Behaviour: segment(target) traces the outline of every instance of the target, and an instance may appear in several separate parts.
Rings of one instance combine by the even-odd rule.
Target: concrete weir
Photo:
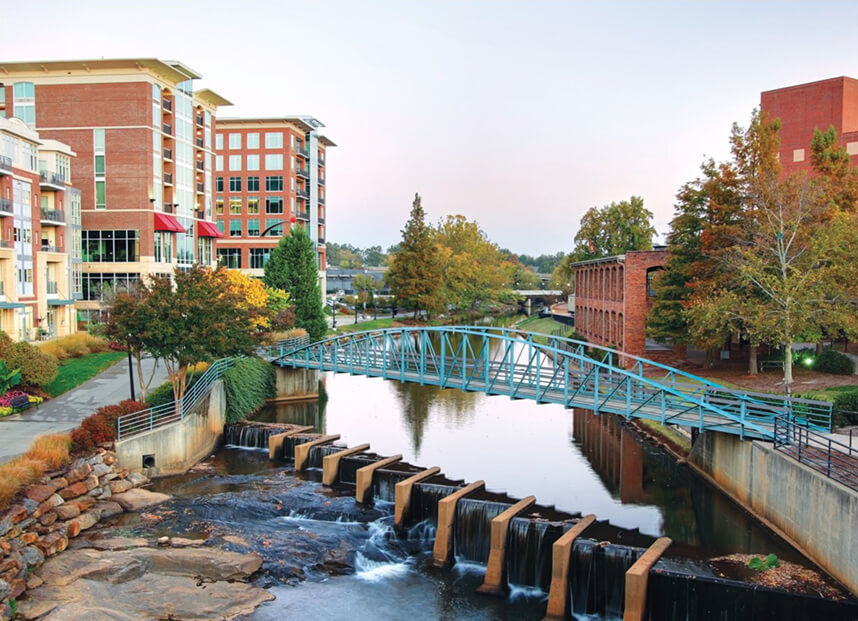
[[[506,578],[504,574],[505,564],[505,557],[509,524],[512,519],[523,512],[536,502],[535,496],[529,496],[511,507],[496,517],[492,519],[490,526],[490,553],[488,561],[486,574],[483,584],[477,589],[480,593],[500,595],[505,594]]]

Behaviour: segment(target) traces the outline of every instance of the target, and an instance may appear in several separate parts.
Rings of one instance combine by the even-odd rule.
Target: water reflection
[[[316,403],[279,404],[266,409],[260,417],[265,420],[316,425],[321,432],[341,434],[342,440],[351,445],[369,442],[373,451],[383,455],[402,453],[405,460],[419,466],[439,466],[448,477],[472,481],[484,478],[489,489],[521,498],[533,493],[539,502],[572,513],[593,513],[617,526],[640,531],[651,536],[669,535],[684,554],[707,556],[733,552],[773,552],[786,559],[797,556],[731,501],[659,450],[643,443],[617,417],[567,410],[561,406],[433,387],[341,374],[326,374],[328,400],[323,414]]]

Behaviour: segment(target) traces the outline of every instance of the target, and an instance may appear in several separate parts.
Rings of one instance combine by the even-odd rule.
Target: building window
[[[265,188],[267,192],[283,192],[283,176],[266,176],[266,184]]]
[[[241,183],[242,179],[238,176],[230,176],[229,181],[229,192],[241,192]]]
[[[241,220],[235,219],[231,219],[229,223],[230,227],[229,233],[230,237],[242,237],[242,224]]]
[[[240,215],[242,212],[242,200],[239,198],[230,198],[229,211],[230,215]]]
[[[225,232],[224,224],[224,220],[220,218],[217,222],[217,226],[219,230],[222,234]]]
[[[268,149],[283,148],[283,136],[282,132],[265,132],[265,148]]]
[[[132,285],[138,281],[140,277],[140,273],[94,273],[90,272],[82,275],[83,300],[101,300],[104,294],[114,291],[127,291]]]
[[[159,231],[155,231],[154,238],[155,261],[159,262],[172,263],[172,241],[173,235],[171,232]]]
[[[248,197],[247,202],[247,213],[252,215],[253,214],[259,214],[260,210],[260,205],[258,197]]]
[[[283,154],[265,154],[265,166],[266,170],[283,170]]]
[[[264,268],[265,264],[268,260],[270,256],[270,249],[266,248],[250,248],[250,267],[254,269],[260,269]]]
[[[31,128],[35,127],[35,99],[34,84],[30,82],[20,82],[13,85],[13,104],[14,102],[13,116],[24,122],[27,126]]]
[[[265,222],[267,232],[265,236],[278,237],[283,236],[285,233],[283,226],[273,226],[276,224],[282,224],[283,220],[279,219],[266,219]]]
[[[259,170],[259,155],[247,155],[247,170],[252,171]]]
[[[278,197],[270,197],[266,199],[266,214],[283,214],[283,203],[282,198]]]
[[[217,178],[216,176],[216,181],[215,186],[216,184],[216,192],[223,192],[224,190],[224,179],[222,176],[218,176]]]
[[[215,209],[216,215],[223,215],[224,211],[224,200],[221,198],[217,198],[215,202]]]
[[[241,150],[241,133],[231,133],[228,135],[229,145],[229,150]]]
[[[247,219],[247,237],[254,237],[259,236],[260,232],[259,225],[259,220],[255,218],[253,219]]]
[[[134,230],[82,230],[83,262],[133,262],[138,260],[138,232]]]
[[[241,155],[229,155],[229,171],[241,171]]]
[[[259,176],[247,176],[247,192],[259,192]]]
[[[259,149],[259,133],[247,133],[247,149]]]
[[[218,265],[234,269],[241,269],[241,248],[218,248],[217,251]]]
[[[215,140],[215,148],[218,150],[223,150],[223,134],[221,133],[216,133]]]
[[[95,209],[106,209],[106,177],[105,148],[105,130],[101,128],[93,130],[94,168],[95,194]]]
[[[216,155],[215,162],[216,166],[215,164],[216,171],[223,171],[224,169],[224,163],[223,156],[221,155]]]

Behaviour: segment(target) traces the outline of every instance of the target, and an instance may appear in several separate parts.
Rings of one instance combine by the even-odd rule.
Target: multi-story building
[[[193,82],[201,76],[180,62],[141,58],[126,59],[0,63],[6,116],[19,118],[43,137],[66,142],[77,155],[70,170],[81,192],[82,237],[82,300],[77,305],[84,317],[98,311],[103,290],[126,286],[146,274],[170,274],[175,267],[188,268],[196,263],[214,265],[213,239],[220,236],[213,217],[215,115],[217,107],[230,102],[208,89],[196,90]]]
[[[80,297],[80,191],[71,187],[71,163],[76,156],[69,146],[55,140],[44,140],[21,120],[0,117],[0,328],[13,339],[32,340],[42,337],[63,336],[76,331],[75,300]]]
[[[219,229],[225,236],[217,242],[218,259],[223,265],[260,277],[271,250],[292,226],[302,226],[317,246],[321,291],[325,292],[325,239],[326,189],[325,148],[336,145],[317,131],[324,125],[310,116],[275,118],[218,118],[215,136],[215,210]]]
[[[802,170],[808,171],[812,169],[810,148],[814,130],[826,131],[831,125],[835,128],[840,142],[849,152],[852,167],[858,165],[858,80],[845,76],[762,92],[761,97],[761,110],[771,117],[780,119],[782,123],[779,158],[786,174]]]

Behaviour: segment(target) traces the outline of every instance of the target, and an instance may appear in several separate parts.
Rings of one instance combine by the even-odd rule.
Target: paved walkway
[[[122,400],[130,398],[128,363],[125,359],[74,389],[23,413],[0,418],[0,463],[26,451],[37,436],[48,433],[55,433],[67,431],[77,426],[82,419],[92,414],[103,405],[114,404]],[[168,379],[163,363],[159,362],[150,387],[154,388]],[[142,362],[146,379],[152,371],[153,360],[146,357]],[[136,397],[140,397],[135,366],[135,385]]]

